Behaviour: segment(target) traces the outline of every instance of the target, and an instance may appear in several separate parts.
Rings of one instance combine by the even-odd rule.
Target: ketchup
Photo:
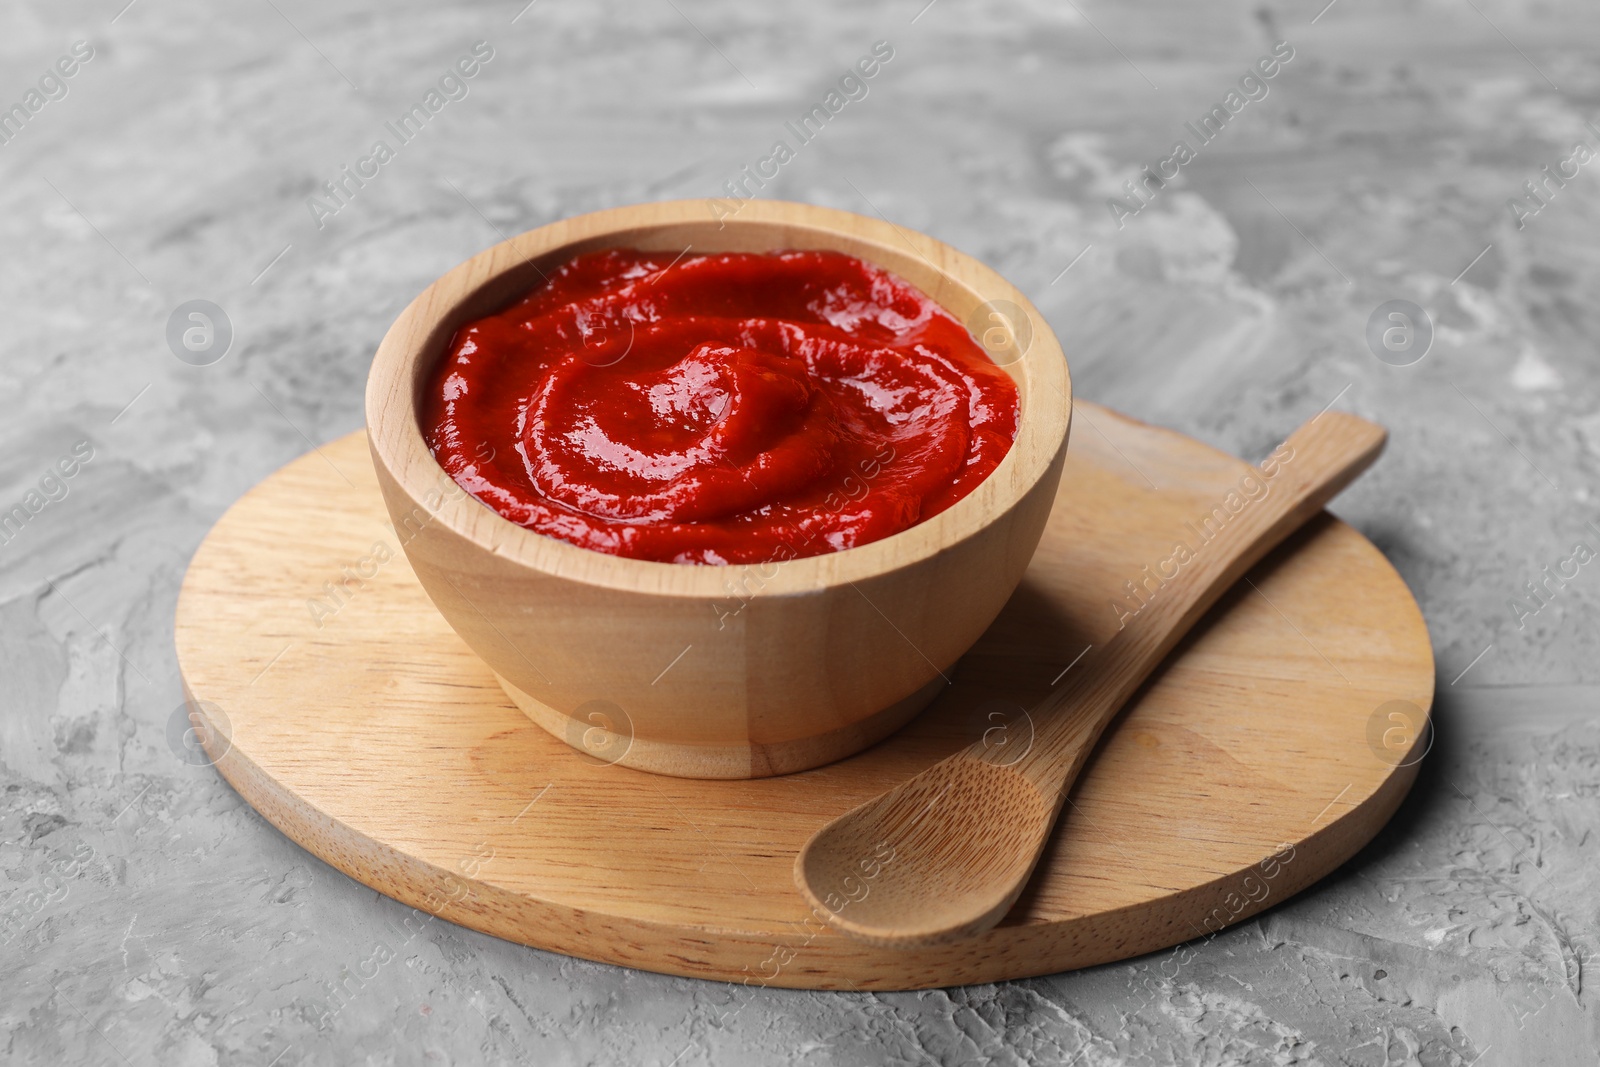
[[[682,255],[610,250],[579,255],[554,271],[518,304],[460,327],[424,393],[423,428],[434,455],[456,483],[512,522],[585,548],[638,559],[691,564],[764,563],[846,550],[898,533],[952,506],[988,476],[1006,455],[1017,431],[1017,387],[957,321],[924,294],[893,274],[838,252]]]

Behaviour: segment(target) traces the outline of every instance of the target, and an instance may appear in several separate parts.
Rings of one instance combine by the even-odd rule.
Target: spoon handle
[[[1242,481],[1237,490],[1219,496],[1212,511],[1198,515],[1163,557],[1129,577],[1128,596],[1112,603],[1123,627],[1071,673],[1069,682],[1038,704],[1032,713],[1033,743],[1023,756],[978,741],[963,756],[1008,764],[1033,782],[1044,796],[1054,796],[1057,811],[1102,732],[1157,666],[1209,608],[1256,563],[1315,514],[1377,458],[1388,436],[1381,426],[1347,413],[1325,412],[1298,428],[1254,473],[1256,483]]]

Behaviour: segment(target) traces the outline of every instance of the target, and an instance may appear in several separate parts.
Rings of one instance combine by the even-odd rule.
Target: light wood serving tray
[[[1027,744],[1025,713],[1087,646],[1116,631],[1118,591],[1171,554],[1173,542],[1236,490],[1246,464],[1185,437],[1080,401],[1061,491],[1024,585],[953,675],[950,689],[906,729],[856,757],[798,775],[718,782],[664,777],[609,764],[577,752],[526,719],[429,603],[390,529],[361,432],[294,461],[249,492],[218,522],[192,560],[177,607],[176,644],[189,699],[206,721],[206,744],[221,774],[267,819],[320,858],[382,893],[465,926],[556,952],[657,971],[760,985],[837,989],[906,989],[1027,977],[1133,956],[1204,935],[1275,904],[1330,872],[1369,840],[1392,814],[1414,778],[1435,680],[1425,622],[1404,583],[1372,543],[1327,515],[1258,566],[1177,651],[1099,746],[1023,899],[998,928],[963,943],[913,952],[870,948],[833,932],[809,912],[791,881],[796,850],[823,823],[990,730],[994,743]]]

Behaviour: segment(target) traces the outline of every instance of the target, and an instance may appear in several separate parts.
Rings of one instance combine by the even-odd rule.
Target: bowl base
[[[594,763],[613,764],[674,777],[705,779],[753,779],[793,773],[814,768],[855,754],[895,732],[931,703],[948,685],[943,677],[937,677],[911,695],[857,722],[822,735],[775,743],[732,745],[707,745],[667,742],[634,737],[614,730],[615,724],[577,719],[537,700],[496,672],[496,677],[504,691],[532,721],[573,748],[580,758]]]

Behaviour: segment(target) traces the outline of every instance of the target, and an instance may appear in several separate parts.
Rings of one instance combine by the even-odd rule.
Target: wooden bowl
[[[808,205],[752,199],[729,218],[721,201],[678,201],[606,210],[554,223],[499,244],[454,268],[416,297],[389,329],[373,360],[365,399],[370,447],[387,508],[411,565],[436,607],[526,714],[591,759],[686,777],[749,778],[804,770],[858,752],[900,727],[944,689],[954,663],[989,625],[1018,583],[1040,539],[1059,481],[1071,418],[1070,381],[1064,356],[1051,330],[1024,295],[983,264],[930,238],[883,221]],[[460,489],[433,458],[420,428],[419,405],[423,385],[461,323],[500,310],[531,290],[544,270],[581,252],[608,247],[677,253],[831,248],[879,265],[915,285],[971,329],[1020,387],[1020,417],[1014,447],[987,480],[944,513],[896,535],[848,551],[764,565],[720,567],[639,561],[584,549],[513,524]]]

